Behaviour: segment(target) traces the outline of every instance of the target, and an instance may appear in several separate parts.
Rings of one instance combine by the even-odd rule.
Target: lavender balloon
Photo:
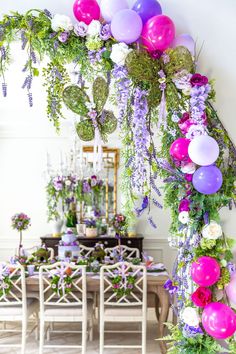
[[[117,41],[122,42],[129,44],[134,42],[140,37],[142,30],[142,21],[140,17],[135,11],[127,9],[120,11],[116,13],[112,20],[111,25],[111,30],[112,34]]]
[[[187,48],[194,57],[195,55],[195,43],[192,37],[188,34],[183,34],[176,36],[174,40],[171,45],[172,48],[175,48],[179,46],[183,46]]]
[[[151,17],[162,14],[162,10],[161,6],[157,0],[137,0],[134,5],[132,9],[133,10],[137,12],[141,18],[144,25]]]
[[[213,164],[217,159],[219,155],[219,148],[218,144],[215,139],[207,135],[202,135],[194,138],[190,143],[188,149],[188,153],[191,160],[198,165],[203,166],[208,166]]]
[[[213,166],[207,166],[201,167],[194,173],[192,182],[194,187],[199,193],[207,195],[213,194],[217,192],[221,187],[223,182],[223,179],[221,171],[215,166],[211,165]]]
[[[101,0],[100,7],[102,16],[106,22],[111,22],[112,20],[112,19],[116,13],[124,9],[128,9],[129,7],[127,1],[128,0]]]

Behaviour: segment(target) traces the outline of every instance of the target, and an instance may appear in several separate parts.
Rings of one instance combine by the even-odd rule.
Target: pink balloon
[[[209,335],[216,339],[226,339],[230,337],[235,333],[236,329],[236,315],[232,309],[228,306],[222,303],[217,302],[211,303],[205,307],[202,316],[202,323],[204,328]]]
[[[226,287],[226,292],[229,299],[231,303],[235,304],[236,306],[236,272],[235,272],[231,275],[231,279],[230,282]]]
[[[187,48],[194,57],[195,53],[195,43],[192,37],[188,34],[182,34],[177,36],[176,36],[172,43],[171,42],[171,47],[174,48],[178,47],[179,46],[183,46]]]
[[[77,0],[74,2],[73,9],[74,15],[78,21],[82,21],[88,25],[93,21],[91,20],[99,20],[100,16],[100,8],[96,0]]]
[[[199,285],[205,287],[206,287],[210,286],[214,284],[219,280],[220,276],[220,267],[218,263],[214,258],[206,256],[201,256],[203,257],[198,258],[198,260],[192,263],[191,270],[191,276],[194,282]]]
[[[143,44],[150,53],[157,50],[164,51],[169,47],[175,36],[175,26],[172,20],[167,16],[163,15],[159,15],[153,17],[147,21],[143,28],[142,34],[142,38]]]
[[[185,138],[179,138],[173,142],[170,148],[170,155],[171,155],[173,159],[175,159],[179,161],[189,161],[188,149],[190,142],[190,140]]]

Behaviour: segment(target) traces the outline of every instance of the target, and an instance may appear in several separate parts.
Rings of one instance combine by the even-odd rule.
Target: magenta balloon
[[[226,292],[229,299],[232,304],[236,305],[236,272],[235,272],[231,275],[231,279],[230,282],[226,287]]]
[[[127,1],[128,0],[101,0],[100,7],[102,16],[106,22],[111,22],[112,19],[116,13],[124,9],[128,9],[129,7]]]
[[[188,151],[189,143],[190,145],[190,140],[185,138],[179,138],[173,142],[170,148],[170,155],[175,159],[179,161],[183,161],[184,160],[189,159]]]
[[[202,323],[205,330],[209,335],[216,339],[226,339],[230,337],[235,333],[236,329],[236,315],[234,311],[228,306],[222,303],[217,302],[213,302],[205,307],[202,316]]]
[[[192,182],[194,187],[199,193],[207,195],[213,194],[217,192],[221,188],[223,181],[223,179],[221,171],[217,167],[212,165],[213,166],[204,166],[197,169],[193,176]]]
[[[100,8],[98,4],[95,0],[76,0],[73,6],[73,9],[74,15],[78,21],[82,21],[86,23],[88,26],[92,21],[93,20],[99,20],[100,16]]]
[[[140,16],[144,24],[151,18],[157,15],[161,15],[162,14],[162,10],[161,6],[157,0],[137,0],[134,5],[132,9],[137,12]]]
[[[198,165],[203,166],[208,166],[213,164],[217,159],[219,155],[219,146],[215,139],[207,135],[202,135],[194,138],[191,142],[189,146],[188,152],[190,157],[192,161]]]
[[[142,33],[142,38],[143,44],[147,49],[150,53],[156,50],[164,51],[169,47],[175,36],[175,26],[172,20],[167,16],[163,15],[155,16],[148,20],[144,26]]]
[[[197,261],[193,262],[191,266],[191,276],[194,282],[199,285],[205,287],[206,287],[210,286],[214,284],[219,280],[220,276],[220,267],[218,263],[214,258],[206,256],[203,256],[199,258],[198,257]]]
[[[140,37],[142,30],[142,21],[140,17],[135,11],[127,9],[120,11],[116,13],[112,20],[111,25],[111,30],[112,34],[117,41],[122,42],[129,44],[134,42]]]
[[[174,48],[178,47],[179,46],[183,46],[187,48],[194,57],[195,55],[195,43],[192,37],[188,34],[182,34],[177,36],[176,36],[172,43],[171,42],[171,47]]]

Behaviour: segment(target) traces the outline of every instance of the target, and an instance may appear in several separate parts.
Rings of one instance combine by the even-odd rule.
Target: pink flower
[[[193,174],[187,174],[187,172],[184,176],[185,180],[188,180],[186,181],[191,182],[193,178]]]
[[[200,75],[202,74],[197,73],[195,74],[193,74],[191,79],[190,81],[192,86],[203,86],[207,84],[208,84],[208,78],[205,76]]]
[[[179,212],[186,211],[190,211],[190,201],[187,199],[182,199],[179,205]]]
[[[191,295],[191,299],[194,304],[199,307],[204,307],[210,303],[212,302],[212,293],[210,289],[205,287],[198,287],[196,291]]]
[[[195,124],[190,118],[190,114],[186,112],[185,112],[182,117],[178,123],[178,125],[180,129],[182,134],[185,135],[187,134],[190,127]]]

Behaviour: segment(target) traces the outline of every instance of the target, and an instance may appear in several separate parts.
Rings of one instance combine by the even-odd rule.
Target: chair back
[[[112,248],[106,248],[105,251],[106,255],[109,256],[110,256],[115,253],[121,257],[123,259],[125,255],[126,260],[131,260],[134,258],[140,258],[140,252],[138,248],[131,248],[127,246],[123,245],[119,245]]]
[[[87,258],[91,256],[94,251],[94,247],[87,247],[83,245],[80,244],[79,257],[82,257]]]
[[[15,264],[13,265],[5,262],[1,262],[0,265],[0,306],[22,306],[25,311],[26,309],[26,291],[25,274],[25,270],[23,266],[19,264]]]
[[[134,265],[128,262],[120,262],[113,265],[105,265],[101,267],[100,274],[100,291],[101,311],[107,306],[138,306],[143,308],[143,311],[146,311],[147,305],[147,276],[146,267],[139,265]]]
[[[43,312],[45,307],[53,306],[53,307],[57,306],[61,307],[70,306],[77,306],[82,307],[83,312],[85,310],[87,305],[86,282],[86,266],[79,266],[64,262],[58,262],[52,265],[44,265],[39,268],[39,279],[40,301],[40,308]]]

